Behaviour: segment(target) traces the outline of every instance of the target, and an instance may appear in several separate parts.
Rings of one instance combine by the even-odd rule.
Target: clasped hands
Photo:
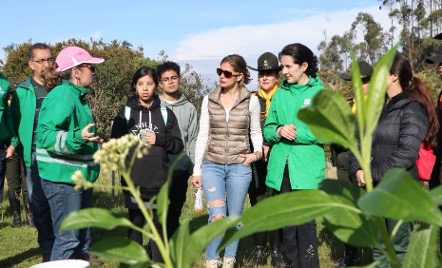
[[[295,125],[291,124],[289,124],[282,126],[278,127],[277,131],[277,135],[291,141],[295,140],[296,136],[297,136],[296,129]]]

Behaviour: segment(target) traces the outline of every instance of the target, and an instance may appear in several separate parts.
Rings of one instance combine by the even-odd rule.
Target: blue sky
[[[164,50],[171,60],[175,60],[182,64],[188,63],[205,78],[213,81],[217,79],[214,71],[223,56],[235,53],[244,56],[249,65],[256,66],[257,57],[267,50],[277,54],[286,44],[297,42],[303,43],[315,51],[317,46],[325,37],[324,31],[327,37],[347,31],[358,12],[368,12],[387,29],[389,21],[386,10],[379,10],[379,0],[358,0],[278,1],[235,1],[231,0],[215,1],[196,0],[192,1],[115,1],[83,0],[71,1],[27,0],[11,1],[2,1],[2,16],[0,49],[12,43],[19,44],[27,41],[52,43],[73,38],[81,39],[126,40],[135,47],[142,46],[145,52],[145,56],[156,59],[160,51]],[[0,58],[4,58],[4,53],[1,49]],[[250,87],[255,87],[257,83],[252,83]]]

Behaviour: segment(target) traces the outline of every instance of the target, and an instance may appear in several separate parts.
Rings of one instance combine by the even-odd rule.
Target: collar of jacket
[[[407,97],[404,93],[403,91],[392,98],[391,99],[385,106],[388,111],[400,108],[408,104],[414,100]]]
[[[222,91],[222,87],[221,86],[217,86],[214,91],[210,92],[208,96],[208,100],[216,103],[221,104],[220,97]],[[232,107],[232,109],[240,103],[245,100],[249,98],[250,98],[250,93],[247,89],[247,88],[243,86],[240,90],[239,92],[239,96],[235,103]]]
[[[84,98],[84,96],[90,91],[87,88],[76,85],[69,80],[62,80],[62,85],[65,84],[69,84],[70,86],[78,91],[78,96],[79,94],[80,98]]]
[[[287,82],[287,80],[282,81],[280,84],[280,88],[291,91],[303,91],[315,86],[322,86],[322,83],[318,76],[317,76],[314,78],[310,76],[309,76],[306,84],[291,84]]]
[[[26,89],[33,89],[33,87],[31,81],[32,75],[30,76],[24,81],[19,84],[18,87]]]

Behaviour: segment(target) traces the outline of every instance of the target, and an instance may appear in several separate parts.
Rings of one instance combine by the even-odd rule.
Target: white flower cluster
[[[93,187],[93,183],[85,179],[81,171],[79,170],[75,171],[71,177],[75,184],[74,189],[78,191],[83,189],[86,190]]]
[[[112,139],[102,145],[102,148],[94,154],[94,162],[99,163],[103,172],[110,171],[121,171],[127,169],[126,164],[126,158],[129,152],[136,153],[137,158],[141,158],[143,155],[148,153],[148,148],[151,146],[146,146],[140,143],[138,137],[132,134],[128,134],[118,139]]]

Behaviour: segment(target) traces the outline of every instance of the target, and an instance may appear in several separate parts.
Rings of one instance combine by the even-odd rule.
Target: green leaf
[[[372,246],[378,243],[378,239],[376,225],[371,219],[361,213],[361,211],[356,206],[357,200],[366,192],[352,183],[328,179],[320,183],[319,189],[329,194],[332,199],[335,200],[336,204],[341,204],[324,216],[324,222],[327,228],[333,232],[335,236],[345,243],[360,247],[365,246]]]
[[[257,232],[273,230],[286,226],[299,224],[314,220],[318,217],[326,214],[339,205],[323,191],[315,190],[305,190],[282,194],[265,199],[243,213],[240,218],[243,228],[230,233],[226,234],[221,245],[224,247],[233,241],[247,236]]]
[[[224,218],[207,224],[207,215],[203,215],[191,221],[185,221],[179,228],[170,241],[171,257],[175,267],[193,267],[193,263],[199,258],[201,254],[210,242],[216,237],[225,233],[227,229],[235,226],[238,222],[240,218]]]
[[[144,248],[136,242],[127,238],[121,237],[109,237],[111,238],[106,238],[92,245],[91,252],[101,258],[107,260],[115,260],[121,263],[131,265],[131,267],[149,267],[152,263],[147,254]]]
[[[440,261],[437,256],[439,251],[438,236],[438,230],[439,228],[434,225],[430,225],[422,224],[413,234],[404,259],[403,268],[428,267],[440,267]]]
[[[442,214],[436,204],[431,198],[429,194],[423,190],[421,186],[411,177],[405,169],[394,168],[388,171],[382,179],[380,183],[372,192],[368,193],[358,200],[358,206],[367,214],[377,216],[406,221],[420,220],[427,223],[442,226]]]
[[[442,185],[439,186],[431,190],[429,193],[430,196],[437,205],[442,206]]]
[[[356,145],[355,132],[355,119],[348,104],[342,96],[338,92],[330,90],[321,90],[313,99],[312,105],[299,111],[298,117],[307,124],[315,136],[322,141],[326,143],[336,143],[348,148]]]
[[[384,104],[385,98],[387,78],[390,72],[390,68],[395,57],[397,48],[399,44],[397,44],[384,55],[375,66],[373,74],[369,84],[368,93],[367,98],[363,102],[364,111],[365,117],[365,127],[366,125],[365,134],[370,137],[376,126]]]
[[[123,217],[115,217],[109,210],[101,208],[88,208],[72,212],[64,219],[59,229],[62,230],[79,229],[89,227],[94,227],[109,230],[113,229],[119,226],[131,228],[135,227],[127,218]]]

